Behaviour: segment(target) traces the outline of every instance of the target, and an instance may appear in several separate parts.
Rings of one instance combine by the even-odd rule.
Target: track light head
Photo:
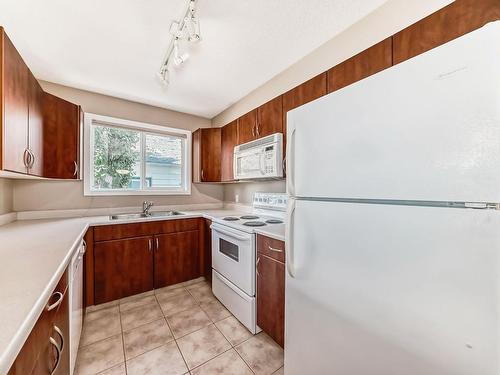
[[[173,63],[178,66],[184,63],[189,58],[189,54],[185,53],[181,54],[179,54],[179,50],[178,41],[177,38],[174,42],[173,52],[174,56]]]

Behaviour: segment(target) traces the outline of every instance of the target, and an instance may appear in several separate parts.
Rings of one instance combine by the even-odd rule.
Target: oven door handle
[[[249,239],[249,238],[237,234],[231,231],[228,231],[223,229],[219,226],[212,224],[211,227],[211,229],[215,231],[226,235],[241,241],[248,241]]]

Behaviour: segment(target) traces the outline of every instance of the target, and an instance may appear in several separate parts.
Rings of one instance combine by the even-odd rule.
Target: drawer
[[[94,227],[94,242],[122,239],[136,237],[149,236],[157,234],[164,234],[195,230],[199,230],[200,218],[192,218],[190,219],[182,219],[159,221],[155,221],[136,223],[118,224],[112,225],[98,226]]]
[[[220,274],[214,270],[212,270],[212,289],[213,293],[217,298],[248,330],[254,334],[256,333],[256,309],[255,298],[247,295]]]
[[[257,253],[267,256],[283,263],[285,262],[285,243],[282,241],[274,239],[261,235],[257,235]]]

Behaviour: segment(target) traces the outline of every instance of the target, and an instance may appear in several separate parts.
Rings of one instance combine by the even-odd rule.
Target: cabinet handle
[[[256,130],[257,136],[260,136],[260,125],[258,122],[256,125]]]
[[[74,171],[73,175],[76,176],[77,176],[78,172],[78,164],[75,160],[74,162]]]
[[[53,346],[54,346],[56,350],[57,356],[56,362],[53,369],[50,371],[50,375],[53,375],[56,371],[59,365],[61,357],[61,350],[58,345],[56,341],[51,337],[49,337],[49,343]]]
[[[29,168],[29,162],[28,160],[29,156],[28,149],[25,149],[23,155],[23,162],[26,168]]]
[[[57,301],[52,304],[49,304],[47,307],[47,311],[51,311],[58,307],[61,303],[63,299],[63,294],[60,292],[55,292],[52,296],[52,297],[57,295],[58,297]]]
[[[159,238],[157,237],[155,238],[156,246],[156,250],[158,250],[159,246]]]
[[[204,181],[204,171],[205,170],[201,169],[201,180]]]
[[[148,248],[151,253],[152,250],[152,241],[150,238],[148,241]]]
[[[35,156],[33,152],[29,149],[28,148],[28,152],[30,156],[30,160],[29,167],[30,169],[33,168],[35,161]]]
[[[260,257],[258,257],[256,263],[256,272],[257,276],[260,276],[259,269],[258,271],[258,266],[260,261]]]
[[[252,136],[255,137],[256,136],[255,132],[255,128],[256,126],[255,124],[252,128]]]
[[[53,325],[53,330],[57,333],[59,337],[61,342],[60,349],[61,353],[64,349],[64,336],[60,328],[55,325]]]
[[[268,245],[268,249],[271,251],[275,252],[279,252],[280,253],[284,251],[281,249],[274,248]]]

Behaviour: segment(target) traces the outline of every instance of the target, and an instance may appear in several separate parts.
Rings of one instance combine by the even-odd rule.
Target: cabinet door
[[[353,83],[383,70],[392,66],[392,38],[388,38],[383,41],[367,49],[345,61],[332,68],[328,72],[328,93],[338,90]]]
[[[285,266],[284,264],[266,256],[259,254],[257,260],[257,325],[280,345],[283,347],[284,343],[285,281]]]
[[[283,133],[283,113],[282,96],[279,96],[264,104],[258,108],[258,119],[257,123],[256,132],[257,138],[265,137],[265,136],[277,133]]]
[[[58,344],[61,351],[59,357],[57,356],[57,352],[53,346],[51,346],[51,351],[50,358],[54,359],[50,361],[56,364],[57,368],[54,374],[66,375],[70,373],[70,342],[69,319],[69,293],[67,290],[63,299],[57,310],[53,324],[53,328],[51,335]]]
[[[170,285],[193,279],[201,275],[199,259],[199,230],[168,234],[155,236],[154,266],[155,288],[159,288]]]
[[[458,0],[445,7],[399,32],[393,36],[393,43],[394,65],[411,58],[449,41],[481,27],[491,21],[500,20],[500,1],[496,0]]]
[[[257,116],[257,109],[255,109],[250,112],[242,116],[238,120],[238,144],[242,144],[253,140],[257,138],[256,134]]]
[[[221,150],[222,154],[221,171],[221,181],[233,181],[234,179],[233,162],[234,148],[238,143],[238,125],[236,120],[221,128]]]
[[[95,304],[99,304],[154,289],[153,288],[153,237],[140,237],[121,240],[117,240],[95,243],[94,248],[94,292]]]
[[[42,102],[44,93],[38,82],[33,75],[29,72],[29,124],[28,131],[29,135],[28,140],[28,147],[32,154],[32,158],[31,165],[28,172],[30,174],[38,176],[43,176],[43,155],[43,117]]]
[[[24,62],[12,43],[2,29],[0,29],[3,39],[3,70],[2,74],[3,82],[3,121],[2,168],[11,171],[25,173],[27,172],[25,161],[28,138],[28,69]]]
[[[81,110],[79,106],[47,93],[44,93],[43,98],[44,132],[44,164],[43,171],[44,177],[66,179],[78,179],[79,149],[79,140],[81,121]]]
[[[211,128],[209,129],[202,129],[201,136],[201,182],[220,182],[221,176],[221,128]]]

